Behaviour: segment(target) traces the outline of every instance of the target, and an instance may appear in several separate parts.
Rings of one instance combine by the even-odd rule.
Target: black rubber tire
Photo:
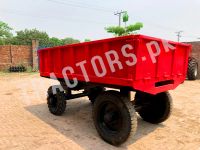
[[[105,88],[103,87],[98,87],[100,86],[92,88],[89,90],[89,92],[88,97],[92,104],[94,104],[95,100],[99,94],[100,94],[105,91]]]
[[[105,91],[97,97],[94,103],[93,110],[93,116],[94,124],[96,128],[98,133],[102,138],[102,139],[111,144],[117,146],[123,143],[129,138],[135,134],[137,127],[137,117],[136,112],[132,104],[128,98],[129,97],[123,97],[119,92],[115,91]],[[109,126],[111,127],[108,127],[105,120],[108,118],[106,118],[107,113],[103,114],[108,111],[109,112],[111,113],[111,110],[105,110],[108,108],[103,106],[107,104],[111,104],[115,106],[115,110],[119,111],[117,121],[120,121],[120,123],[112,120],[111,123],[115,122],[116,123]],[[114,118],[116,119],[116,116],[114,116],[112,111],[112,119]],[[115,127],[118,129],[111,129]]]
[[[165,92],[157,94],[158,95],[153,95],[141,92],[137,92],[135,96],[135,99],[134,104],[137,108],[139,105],[140,109],[138,111],[139,114],[143,120],[153,124],[157,124],[161,123],[165,121],[170,117],[172,109],[172,99],[169,93],[170,92]]]
[[[188,69],[187,74],[188,80],[196,80],[198,76],[198,64],[195,58],[190,57],[189,60],[188,65]]]
[[[57,116],[61,116],[65,111],[66,107],[66,102],[64,92],[61,92],[58,88],[57,90],[57,94],[53,94],[52,86],[50,87],[49,88],[47,94],[47,102],[49,110],[51,113]]]

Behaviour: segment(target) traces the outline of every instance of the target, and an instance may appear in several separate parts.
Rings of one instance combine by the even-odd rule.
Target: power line
[[[181,37],[185,37],[188,38],[199,39],[200,37],[200,36],[195,36],[187,35],[183,34],[185,35]]]
[[[60,18],[51,16],[44,15],[44,16],[39,15],[41,16],[31,14],[27,14],[27,12],[23,12],[20,10],[13,10],[15,11],[11,10],[11,11],[5,9],[1,9],[1,11],[3,10],[2,14],[3,13],[7,13],[17,15],[25,16],[30,17],[34,17],[38,19],[39,19],[39,18],[48,20],[52,19],[62,21],[78,22],[87,23],[104,24],[113,24],[110,22],[101,22],[92,20],[80,19],[77,18],[77,19],[73,17],[73,18],[66,17],[62,18],[64,17]],[[183,35],[182,37],[181,33],[184,31],[180,31],[176,32],[178,39],[179,42],[181,37],[188,38],[192,38],[196,39],[200,36],[188,35]],[[163,30],[164,31],[168,30],[169,31],[172,33],[173,28],[159,25],[154,24],[150,24],[152,25]],[[124,12],[122,11],[121,11],[122,13]],[[116,14],[117,16],[117,13]]]
[[[114,12],[109,9],[103,8],[104,7],[93,6],[85,4],[83,6],[83,2],[82,4],[78,4],[70,2],[63,1],[53,0],[47,0],[47,1],[55,3],[69,6],[74,7],[82,8],[87,9],[95,10],[96,11],[107,12],[111,13],[109,12]]]
[[[38,19],[38,18],[47,20],[52,19],[62,21],[67,21],[80,23],[80,22],[84,23],[88,23],[103,24],[111,24],[111,22],[101,22],[92,20],[82,19],[74,19],[74,17],[72,18],[67,17],[66,19],[66,17],[64,18],[65,17],[59,18],[60,17],[46,16],[48,15],[43,16],[39,15],[41,16],[29,14],[27,12],[23,12],[18,10],[14,10],[13,12],[13,10],[9,11],[10,10],[3,10],[5,11],[1,12],[0,13],[7,13],[17,15],[29,17],[33,17]]]
[[[109,11],[110,11],[110,9],[102,6],[103,5],[99,6],[101,5],[96,5],[92,4],[92,5],[84,2],[82,1],[81,1],[77,0],[79,1],[75,0],[58,0],[56,1],[68,2],[74,4],[78,5],[76,4],[81,5],[82,5],[90,7],[91,7],[95,8],[93,7],[103,9]],[[94,3],[94,0],[93,1]],[[96,4],[97,4],[97,3],[96,2]]]

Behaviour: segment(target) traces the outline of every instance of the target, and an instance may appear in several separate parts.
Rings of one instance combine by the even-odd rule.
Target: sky
[[[137,33],[169,40],[177,41],[177,36],[175,32],[179,31],[183,31],[181,39],[182,42],[189,41],[199,41],[200,35],[200,0],[169,0],[165,1],[159,0],[97,0],[0,0],[0,20],[7,23],[16,31],[23,30],[26,28],[31,29],[36,28],[39,30],[47,32],[50,37],[56,37],[60,38],[71,37],[82,40],[82,41],[87,38],[93,40],[112,37],[114,35],[106,33],[104,28],[113,25],[118,25],[118,17],[114,13],[122,10],[128,12],[130,18],[128,24],[132,24],[138,22],[142,22],[145,26]]]

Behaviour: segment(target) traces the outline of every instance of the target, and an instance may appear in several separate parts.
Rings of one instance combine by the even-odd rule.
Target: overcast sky
[[[104,27],[112,25],[118,25],[118,18],[113,13],[119,10],[124,10],[128,11],[130,18],[129,23],[142,22],[144,23],[144,28],[139,33],[171,40],[177,40],[176,31],[183,30],[181,41],[196,41],[200,36],[200,0],[168,0],[166,1],[158,0],[103,0],[35,0],[0,0],[0,20],[7,23],[17,31],[19,30],[35,28],[47,32],[52,37],[56,37],[60,38],[71,37],[83,40],[87,38],[94,40],[113,36],[105,32]]]

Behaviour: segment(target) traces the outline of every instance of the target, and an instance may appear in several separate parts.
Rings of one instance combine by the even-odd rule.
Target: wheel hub
[[[104,116],[104,122],[108,124],[113,121],[113,119],[114,113],[106,113]]]
[[[122,115],[121,117],[120,112],[115,105],[111,104],[106,104],[103,108],[101,112],[102,117],[101,122],[103,126],[112,131],[119,131],[121,129]]]

